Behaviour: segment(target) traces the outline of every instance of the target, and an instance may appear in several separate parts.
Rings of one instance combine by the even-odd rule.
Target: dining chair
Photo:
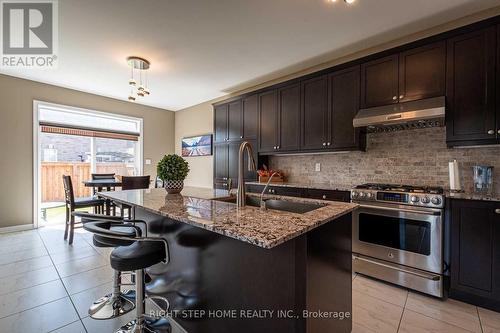
[[[64,238],[66,241],[69,233],[69,244],[73,243],[75,223],[75,219],[72,214],[76,209],[81,208],[94,208],[95,213],[102,213],[104,209],[105,200],[98,198],[94,196],[88,197],[75,198],[74,193],[73,184],[70,175],[63,175],[63,181],[65,201],[66,215]]]
[[[150,182],[150,175],[146,176],[122,176],[122,190],[145,189],[149,188]],[[114,202],[115,205],[120,208],[121,212],[119,216],[124,217],[124,210],[126,210],[128,214],[128,219],[132,218],[131,211],[132,207],[123,203],[118,202]]]
[[[91,175],[91,179],[94,180],[114,180],[116,175],[115,173],[92,173]],[[107,201],[110,206],[109,208],[111,211],[111,213],[114,217],[116,214],[116,205],[112,202]],[[93,195],[96,195],[97,192],[102,192],[104,188],[102,187],[93,187]],[[110,186],[112,187],[106,187],[106,191],[115,191],[115,186]]]

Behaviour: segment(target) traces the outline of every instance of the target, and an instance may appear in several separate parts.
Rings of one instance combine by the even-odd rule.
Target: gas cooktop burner
[[[354,188],[357,189],[373,190],[382,191],[390,191],[410,193],[416,193],[437,194],[443,194],[444,192],[443,187],[430,187],[416,186],[400,184],[388,184],[366,183],[368,184],[359,185]]]

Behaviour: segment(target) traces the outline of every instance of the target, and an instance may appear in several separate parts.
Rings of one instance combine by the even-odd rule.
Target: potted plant
[[[178,193],[182,192],[183,186],[183,182],[187,175],[189,171],[189,165],[187,161],[180,156],[175,154],[172,154],[164,156],[157,166],[157,173],[158,177],[164,181],[164,186],[166,190],[169,194]]]

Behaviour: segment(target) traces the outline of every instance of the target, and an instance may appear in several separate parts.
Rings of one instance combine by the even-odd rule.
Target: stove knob
[[[368,199],[372,199],[373,195],[373,194],[369,192],[366,194],[366,198]]]
[[[441,200],[440,198],[436,196],[437,197],[433,197],[431,200],[432,204],[436,205],[440,205],[441,204]]]
[[[365,197],[365,193],[363,192],[359,192],[359,196],[358,194],[359,198],[364,198]]]
[[[411,200],[412,203],[418,203],[420,199],[419,198],[418,196],[411,196],[410,200]]]
[[[358,192],[353,191],[352,194],[352,198],[354,199],[358,197]]]
[[[424,204],[428,204],[430,201],[429,197],[425,196],[421,198],[421,202]]]

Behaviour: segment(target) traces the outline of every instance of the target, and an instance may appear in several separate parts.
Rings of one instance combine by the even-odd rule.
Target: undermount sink
[[[275,199],[264,199],[265,207],[267,209],[285,211],[294,213],[303,214],[325,206],[321,204],[300,202]],[[246,196],[246,205],[256,207],[260,207],[260,198],[253,196]],[[236,203],[236,197],[230,197],[228,198],[215,199],[218,201],[228,202],[232,203]]]

